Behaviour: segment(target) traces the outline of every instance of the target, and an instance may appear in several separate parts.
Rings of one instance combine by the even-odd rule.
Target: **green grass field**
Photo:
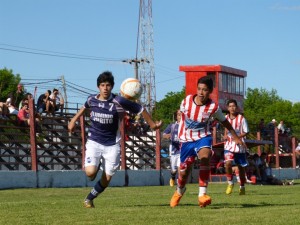
[[[224,224],[276,224],[280,225],[299,224],[300,218],[300,180],[296,180],[294,186],[246,185],[246,196],[238,196],[238,186],[234,186],[234,191],[230,197],[225,195],[226,184],[212,183],[209,186],[209,194],[212,198],[212,205],[205,208],[200,208],[197,201],[198,189],[197,184],[191,184],[187,185],[187,190],[178,207],[173,209],[169,207],[169,201],[175,189],[168,186],[126,187],[110,187],[94,201],[96,208],[92,209],[83,208],[82,203],[84,198],[90,190],[90,188],[64,188],[0,190],[0,224],[23,224],[27,225],[42,224],[61,224],[65,225],[70,224],[113,224],[191,224],[195,225],[200,224],[211,224],[215,225]]]

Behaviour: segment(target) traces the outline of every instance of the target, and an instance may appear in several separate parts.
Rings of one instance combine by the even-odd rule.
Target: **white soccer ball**
[[[126,78],[122,83],[120,88],[120,92],[121,96],[122,96],[128,99],[133,100],[138,100],[142,93],[142,85],[138,79],[132,78]]]

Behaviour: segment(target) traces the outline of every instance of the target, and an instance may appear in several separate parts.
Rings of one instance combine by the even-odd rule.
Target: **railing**
[[[31,170],[35,171],[42,170],[81,170],[83,166],[85,151],[86,131],[89,121],[87,116],[82,116],[73,133],[69,133],[67,128],[68,123],[75,113],[69,113],[65,110],[52,117],[42,116],[42,122],[39,128],[39,134],[37,134],[37,126],[34,122],[28,127],[20,126],[16,120],[16,116],[10,114],[10,120],[0,120],[0,170]],[[161,149],[160,131],[154,132],[150,130],[140,133],[130,132],[123,123],[121,131],[122,136],[121,149],[121,158],[120,169],[125,170],[157,170],[169,168],[168,150]],[[274,162],[274,167],[279,168],[296,167],[296,157],[295,150],[297,141],[295,137],[288,137],[277,134],[279,129],[275,128],[273,137],[269,140],[262,140],[261,136],[259,132],[250,135],[247,143],[250,148],[250,153],[257,153],[266,152],[270,162]],[[222,137],[223,131],[214,128],[213,132],[214,140],[213,147],[216,153],[215,156],[220,156],[223,149],[222,142]],[[30,120],[34,121],[34,103],[32,99],[29,101],[30,113]],[[212,158],[212,164],[218,163],[217,158]]]
[[[76,112],[72,113],[67,113],[67,111],[60,112],[52,117],[42,116],[42,123],[36,124],[34,117],[34,103],[31,98],[29,102],[30,114],[30,126],[20,126],[15,115],[10,115],[10,120],[0,120],[0,170],[31,170],[35,171],[42,170],[82,170],[84,161],[86,136],[89,120],[87,116],[82,116],[77,124],[74,132],[69,133],[67,127],[70,120]],[[160,169],[160,138],[159,131],[155,132],[148,132],[139,135],[127,134],[129,139],[125,143],[125,138],[121,144],[122,148],[120,169],[148,169]],[[125,132],[122,131],[122,135],[125,137]]]

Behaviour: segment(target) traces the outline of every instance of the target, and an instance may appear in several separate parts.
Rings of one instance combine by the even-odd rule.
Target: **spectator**
[[[270,167],[268,167],[266,171],[266,182],[263,184],[278,185],[294,185],[294,180],[290,181],[284,180],[286,181],[283,181],[274,177],[272,173],[272,168]]]
[[[262,152],[260,156],[260,161],[261,163],[259,167],[261,177],[262,181],[265,181],[267,176],[266,177],[266,172],[269,167],[267,160],[267,153],[263,152]]]
[[[11,96],[12,98],[12,105],[17,108],[20,109],[19,106],[21,107],[20,103],[21,103],[25,93],[23,84],[19,83],[17,86],[17,90],[13,96]]]
[[[274,139],[275,129],[277,122],[275,119],[271,119],[273,120],[267,125],[267,130],[269,139],[273,141]]]
[[[295,150],[296,157],[297,161],[297,165],[296,168],[299,168],[300,166],[300,143],[299,141],[298,145]]]
[[[22,126],[30,126],[31,122],[30,119],[30,114],[28,102],[24,101],[20,110],[19,111],[17,116],[19,125]],[[40,125],[38,124],[40,121],[39,115],[37,115],[35,116],[35,120],[37,123],[35,124],[37,136],[38,135],[42,132]]]
[[[7,115],[9,114],[9,110],[7,104],[4,102],[0,102],[0,119],[8,120],[6,119],[8,119]]]
[[[28,103],[24,102],[22,105],[22,106],[17,115],[19,125],[24,126],[28,126],[30,125],[29,112],[29,108]]]
[[[247,154],[248,156],[247,155],[248,166],[246,168],[246,176],[247,180],[250,180],[253,175],[255,175],[256,169],[255,163],[253,159],[253,156],[249,154]]]
[[[281,120],[277,127],[278,129],[279,134],[285,134],[285,127],[284,122],[285,121]]]
[[[18,109],[19,111],[22,107],[23,103],[28,103],[29,105],[29,99],[33,98],[32,97],[32,94],[31,93],[27,93],[23,95],[23,97],[18,106]]]
[[[50,96],[50,102],[52,105],[54,109],[54,111],[58,111],[60,110],[62,112],[64,105],[64,100],[62,96],[60,96],[60,94],[58,90],[59,89],[54,88],[51,95]]]
[[[51,113],[53,114],[54,109],[51,104],[50,102],[50,98],[51,92],[50,90],[47,90],[45,93],[40,95],[37,101],[37,111],[39,114],[43,114],[41,113],[46,112],[47,115]]]
[[[216,167],[216,174],[225,174],[225,172],[224,159],[221,158],[217,164]]]
[[[14,114],[17,115],[18,113],[18,109],[14,106],[11,104],[11,98],[9,98],[6,100],[6,104],[8,108],[10,114]]]
[[[266,129],[264,121],[264,119],[261,119],[259,124],[258,125],[258,130],[261,134],[261,137],[264,139],[266,137],[267,133],[266,134]]]

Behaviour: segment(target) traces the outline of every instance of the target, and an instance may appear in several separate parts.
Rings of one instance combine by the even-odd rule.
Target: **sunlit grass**
[[[238,186],[234,187],[234,191],[230,197],[225,195],[226,183],[221,184],[213,183],[209,185],[209,194],[213,199],[212,205],[205,208],[199,208],[197,200],[198,190],[197,184],[191,184],[187,185],[187,190],[178,207],[173,209],[169,207],[169,201],[175,189],[168,186],[124,187],[108,187],[105,192],[94,201],[96,209],[87,209],[82,207],[82,202],[84,198],[90,190],[90,188],[65,188],[33,189],[0,190],[0,224],[86,224],[215,224],[299,224],[300,200],[300,180],[296,180],[295,186],[272,186],[246,185],[246,196],[238,196]]]

